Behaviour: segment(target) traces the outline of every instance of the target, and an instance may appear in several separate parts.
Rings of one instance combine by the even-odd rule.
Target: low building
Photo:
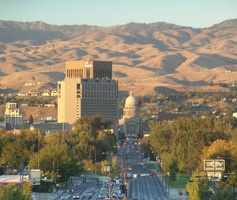
[[[163,123],[166,123],[173,122],[179,118],[179,117],[183,117],[192,118],[193,116],[193,114],[191,113],[171,113],[163,112],[159,112],[158,114],[157,121],[159,121]]]
[[[0,122],[0,128],[4,128],[5,126],[5,122]]]
[[[72,129],[72,126],[67,123],[43,123],[33,124],[31,125],[27,123],[25,124],[14,127],[16,128],[13,131],[14,134],[21,134],[21,130],[26,129],[30,129],[32,131],[37,130],[39,129],[44,131],[45,135],[46,135],[57,132],[64,131],[64,130],[69,131]]]
[[[23,182],[24,181],[28,181],[29,179],[28,175],[1,175],[0,178],[0,185],[13,184],[19,184]]]

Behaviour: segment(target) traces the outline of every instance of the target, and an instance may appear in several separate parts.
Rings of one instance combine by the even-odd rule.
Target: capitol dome
[[[130,93],[130,96],[128,96],[125,102],[125,107],[130,106],[135,106],[136,107],[138,103],[137,100],[133,95],[132,90]]]

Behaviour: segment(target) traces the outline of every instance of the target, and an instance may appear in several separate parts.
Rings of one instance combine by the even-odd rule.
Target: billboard
[[[32,180],[33,185],[40,185],[41,175],[40,173],[40,169],[30,169],[30,178],[29,176],[30,180],[31,182]]]
[[[208,159],[204,160],[204,170],[209,171],[224,171],[225,169],[225,160],[221,159]]]

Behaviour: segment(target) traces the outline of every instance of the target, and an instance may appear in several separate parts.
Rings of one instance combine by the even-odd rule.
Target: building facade
[[[18,125],[22,125],[23,123],[23,111],[19,108],[17,103],[11,103],[9,101],[6,105],[5,116],[5,127],[9,126],[13,127]]]
[[[136,137],[140,134],[142,133],[142,121],[140,117],[138,115],[138,104],[137,99],[133,96],[133,92],[131,91],[129,96],[126,98],[125,105],[123,111],[123,116],[119,121],[119,123],[120,131],[130,137]]]
[[[108,79],[112,79],[112,62],[110,61],[98,61],[90,59],[86,60],[74,61],[67,61],[66,64],[66,73],[65,71],[66,78],[85,78],[90,79],[94,78],[99,79],[107,78]]]
[[[116,125],[118,120],[118,81],[112,79],[112,62],[105,61],[84,60],[80,61],[70,61],[66,62],[66,69],[65,80],[58,82],[58,123],[67,123],[72,124],[78,119],[84,116],[92,116],[96,114],[100,115],[106,119],[111,121],[113,125]]]

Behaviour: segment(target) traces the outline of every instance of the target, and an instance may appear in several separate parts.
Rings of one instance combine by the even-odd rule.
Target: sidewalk
[[[169,200],[186,200],[188,199],[187,195],[186,195],[184,190],[186,189],[184,188],[171,188],[167,186],[167,184],[163,178],[162,180],[161,174],[157,173],[157,176],[159,180],[161,185],[162,185],[163,190]],[[156,172],[155,169],[154,172]]]
[[[186,194],[184,194],[184,188],[169,188],[169,194],[167,194],[168,198],[171,200],[176,200],[174,199],[179,200],[187,200],[188,198]]]
[[[160,174],[157,174],[158,180],[159,178],[160,183],[162,186],[163,190],[166,195],[168,199],[173,200],[184,200],[188,199],[187,195],[184,192],[185,188],[174,188],[168,187],[167,183],[161,178]]]

